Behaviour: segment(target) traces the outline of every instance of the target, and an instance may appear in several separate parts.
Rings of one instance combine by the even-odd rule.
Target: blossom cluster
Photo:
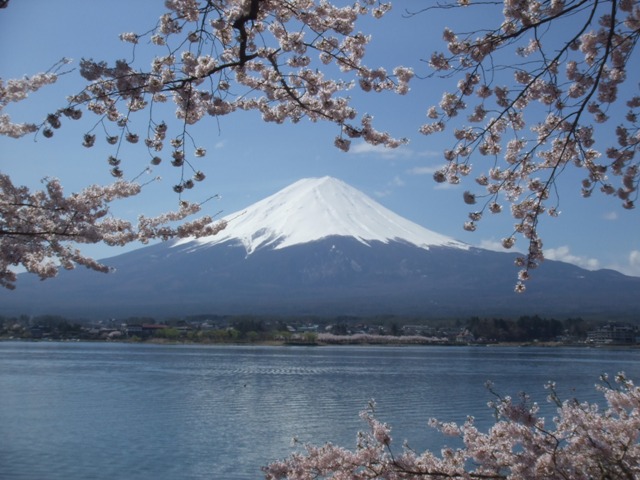
[[[139,49],[144,46],[159,47],[148,68],[120,60],[113,65],[84,58],[80,64],[80,73],[89,83],[83,91],[69,97],[69,110],[85,109],[100,117],[100,122],[108,133],[105,140],[111,144],[143,142],[149,150],[151,164],[156,165],[162,162],[162,150],[170,143],[170,163],[180,169],[180,181],[173,187],[179,194],[204,177],[202,171],[193,165],[195,159],[204,155],[204,149],[194,145],[195,156],[188,151],[188,128],[208,116],[219,117],[241,110],[257,111],[265,122],[330,121],[338,126],[337,147],[347,151],[352,138],[360,138],[369,143],[395,147],[407,141],[373,129],[370,115],[359,120],[346,92],[357,85],[365,92],[391,91],[406,94],[414,72],[410,68],[398,67],[391,72],[366,66],[363,61],[370,38],[355,30],[358,19],[366,14],[380,19],[390,8],[390,4],[377,0],[363,0],[347,6],[338,6],[331,2],[307,0],[214,0],[206,2],[191,0],[171,0],[164,3],[168,11],[161,16],[156,27],[145,34],[130,32],[122,33],[119,38]],[[153,109],[153,104],[174,102],[181,127],[170,136],[165,119],[155,119],[159,109]],[[122,178],[124,171],[122,160],[117,154],[107,158],[113,177]],[[133,123],[134,113],[142,110],[150,112],[140,132]],[[45,125],[44,136],[51,136],[63,115],[64,109],[51,115],[56,124]],[[92,147],[97,137],[91,130],[84,137],[83,146]],[[328,77],[323,73],[333,66],[338,74]]]
[[[508,203],[515,222],[514,231],[502,241],[506,248],[513,246],[517,234],[529,243],[527,255],[516,262],[521,268],[516,291],[524,291],[524,281],[543,258],[542,241],[538,234],[538,224],[543,214],[558,216],[560,199],[555,192],[556,180],[570,165],[584,171],[584,179],[578,187],[584,196],[589,196],[596,190],[618,197],[626,209],[634,208],[640,180],[640,167],[636,153],[640,144],[638,113],[640,102],[636,86],[624,84],[628,77],[633,77],[631,63],[640,35],[640,3],[636,0],[609,0],[602,2],[575,0],[555,0],[548,2],[530,2],[519,0],[504,0],[500,25],[459,36],[447,27],[442,35],[449,51],[433,53],[430,66],[447,77],[459,76],[456,90],[443,93],[441,101],[426,112],[431,121],[420,128],[423,134],[428,135],[443,131],[448,124],[454,124],[454,146],[444,152],[445,165],[433,175],[436,181],[457,184],[474,169],[478,171],[475,180],[485,193],[464,192],[464,203],[474,204],[481,198],[484,206],[471,213],[463,228],[473,232],[485,211],[496,213],[502,210],[501,202]],[[596,134],[606,122],[616,122],[611,135],[602,137]],[[456,5],[468,8],[483,8],[472,1]],[[466,123],[458,119],[467,111]]]
[[[37,131],[38,127],[32,123],[16,123],[12,122],[10,116],[5,113],[1,113],[9,104],[21,101],[26,99],[30,93],[38,91],[44,86],[52,84],[56,82],[58,77],[55,73],[40,73],[30,77],[26,77],[21,79],[11,79],[4,81],[0,77],[0,135],[8,136],[14,138],[19,138],[27,134]]]
[[[168,239],[195,236],[213,235],[226,226],[224,222],[215,222],[209,215],[185,223],[184,220],[200,211],[200,205],[182,202],[178,211],[166,213],[154,218],[140,217],[137,225],[111,215],[109,206],[113,201],[138,195],[143,188],[140,184],[119,180],[107,186],[92,185],[77,193],[66,196],[58,179],[45,179],[43,190],[32,191],[24,186],[16,186],[6,174],[0,174],[0,287],[15,288],[16,276],[16,267],[21,267],[43,279],[55,276],[60,268],[73,269],[77,264],[101,272],[107,272],[109,268],[79,251],[74,245],[102,243],[109,245],[123,245],[136,241],[145,243],[152,238]]]
[[[495,412],[496,422],[485,433],[480,431],[471,416],[463,425],[431,419],[429,424],[444,434],[460,438],[463,447],[458,448],[444,447],[439,454],[429,451],[417,452],[405,446],[399,453],[392,450],[393,439],[390,426],[376,419],[373,405],[361,415],[368,425],[368,431],[359,433],[356,449],[351,450],[331,444],[319,446],[305,444],[304,451],[294,453],[287,459],[270,464],[263,469],[267,480],[348,479],[474,479],[529,480],[542,478],[552,480],[600,478],[632,479],[640,477],[640,389],[622,374],[617,374],[616,385],[610,385],[605,377],[605,383],[598,386],[605,398],[606,408],[602,409],[597,405],[572,399],[561,402],[552,383],[548,385],[550,392],[549,401],[557,404],[557,415],[550,423],[539,415],[539,406],[523,394],[518,398],[496,396],[497,400],[489,403]]]

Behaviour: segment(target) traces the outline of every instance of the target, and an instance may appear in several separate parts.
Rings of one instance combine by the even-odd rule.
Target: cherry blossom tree
[[[458,79],[456,89],[444,93],[440,103],[428,109],[429,123],[422,126],[421,133],[430,135],[444,130],[447,124],[454,126],[454,143],[443,153],[447,164],[434,174],[436,182],[459,183],[474,170],[475,182],[485,190],[480,193],[464,192],[464,203],[481,207],[471,212],[463,228],[473,232],[485,212],[499,213],[506,202],[516,222],[514,232],[502,240],[504,248],[511,248],[519,234],[528,242],[527,254],[517,260],[521,269],[515,291],[522,292],[530,273],[544,258],[538,225],[543,215],[558,216],[560,204],[557,179],[567,169],[575,167],[583,171],[584,178],[580,186],[582,195],[588,197],[598,191],[618,198],[625,209],[632,209],[637,198],[640,169],[636,155],[640,141],[638,110],[640,106],[637,77],[632,73],[638,69],[636,45],[640,36],[640,4],[635,0],[572,0],[481,2],[461,0],[457,3],[423,9],[422,14],[434,8],[455,9],[487,9],[491,12],[476,11],[475,19],[488,18],[492,24],[474,27],[474,32],[460,33],[445,27],[443,36],[448,52],[434,52],[429,62],[436,75]],[[466,121],[457,118],[466,112]]]
[[[599,192],[619,198],[624,208],[632,209],[637,200],[640,169],[636,155],[640,137],[637,116],[640,99],[632,74],[640,28],[640,7],[637,0],[524,0],[486,1],[460,0],[426,7],[408,14],[428,16],[432,9],[451,11],[450,20],[455,22],[459,10],[477,9],[473,31],[460,33],[445,27],[443,37],[448,51],[434,53],[428,62],[433,75],[451,79],[456,87],[444,93],[439,104],[426,110],[431,121],[418,129],[427,136],[453,128],[451,147],[442,152],[445,165],[434,175],[436,182],[460,183],[471,175],[481,190],[470,187],[463,194],[464,203],[475,206],[463,228],[474,231],[485,212],[500,213],[507,205],[516,223],[501,243],[510,249],[520,235],[526,242],[525,255],[517,260],[520,270],[516,291],[523,292],[530,273],[544,258],[539,226],[544,215],[557,216],[560,211],[559,176],[567,170],[576,168],[585,173],[580,189],[584,197]],[[379,0],[359,0],[352,3],[323,0],[166,0],[167,11],[149,31],[121,33],[120,37],[135,53],[130,61],[81,60],[78,71],[87,85],[41,123],[17,123],[0,111],[0,134],[15,137],[36,133],[48,139],[67,122],[94,116],[80,142],[89,149],[101,141],[113,146],[113,153],[103,160],[116,181],[100,206],[101,217],[83,217],[91,225],[110,215],[109,202],[133,195],[140,170],[166,166],[174,170],[177,201],[206,177],[195,161],[207,153],[190,133],[192,126],[209,118],[217,119],[240,111],[257,112],[265,122],[327,121],[336,125],[335,146],[347,152],[353,139],[393,148],[408,141],[375,128],[372,115],[357,113],[348,91],[407,93],[416,68],[397,66],[390,71],[364,63],[371,36],[357,30],[358,21],[367,15],[382,19],[392,6]],[[10,280],[12,267],[22,265],[44,277],[54,274],[59,260],[69,267],[77,262],[56,248],[27,259],[13,242],[22,243],[19,218],[29,227],[29,211],[44,215],[43,208],[22,204],[19,217],[7,220],[19,202],[3,193],[2,221],[12,223],[0,228],[3,251],[16,251],[0,265],[0,277]],[[0,83],[0,110],[58,79],[57,72],[51,71],[23,79]],[[147,151],[136,160],[123,158],[124,144],[139,144]],[[103,236],[54,237],[65,243],[103,242]],[[147,239],[150,232],[132,231],[118,242]],[[168,104],[174,104],[179,127],[169,127]],[[163,239],[179,234],[166,223]],[[186,209],[178,203],[179,216],[195,210],[192,203]],[[207,225],[201,220],[188,229],[192,235],[200,235],[195,225]],[[33,229],[29,237],[52,231]],[[5,188],[18,189],[7,176]],[[114,197],[114,188],[124,189]]]
[[[215,222],[209,215],[194,220],[184,221],[200,210],[200,205],[182,201],[178,210],[153,217],[140,216],[137,224],[108,215],[110,202],[139,194],[142,187],[138,183],[119,180],[107,186],[92,185],[80,192],[66,196],[58,179],[43,179],[44,189],[35,191],[15,186],[7,175],[0,174],[0,246],[2,250],[0,257],[0,285],[10,289],[15,288],[16,274],[10,267],[20,265],[44,279],[55,276],[59,268],[73,269],[77,264],[102,272],[110,271],[106,266],[83,254],[74,244],[103,242],[108,245],[123,245],[135,241],[146,243],[151,239],[168,239],[178,237],[213,235],[226,226],[224,221]],[[170,226],[174,222],[183,222],[176,226]]]
[[[218,118],[239,111],[257,111],[265,122],[329,121],[337,125],[336,147],[347,151],[352,138],[361,138],[372,144],[394,147],[406,142],[374,129],[370,115],[358,115],[346,94],[356,83],[362,91],[407,93],[412,70],[398,66],[391,74],[382,68],[371,69],[362,63],[370,37],[355,30],[357,19],[368,14],[380,19],[391,7],[377,0],[365,0],[341,7],[330,2],[307,0],[166,0],[167,11],[147,33],[122,33],[120,39],[132,45],[137,55],[142,47],[156,49],[147,68],[132,61],[117,60],[114,64],[83,58],[78,71],[87,83],[85,89],[68,97],[68,102],[40,123],[16,123],[3,111],[9,104],[25,100],[29,94],[57,81],[64,60],[52,70],[31,77],[0,82],[0,134],[15,138],[35,133],[49,139],[67,122],[82,119],[84,111],[97,118],[81,140],[88,149],[101,140],[114,147],[113,154],[104,160],[115,182],[107,186],[89,185],[84,191],[65,196],[58,179],[44,179],[44,190],[34,191],[15,184],[6,173],[0,177],[0,285],[15,287],[15,267],[21,266],[43,278],[54,276],[60,267],[73,268],[76,263],[104,272],[107,268],[81,253],[74,244],[102,242],[112,246],[159,238],[211,235],[225,227],[208,216],[189,221],[185,220],[199,211],[202,204],[184,201],[181,195],[205,178],[205,173],[195,167],[193,160],[206,155],[205,149],[196,145],[188,128],[207,117]],[[168,162],[177,172],[178,180],[173,187],[178,199],[178,211],[152,218],[141,217],[137,225],[111,215],[110,202],[140,194],[142,187],[137,181],[141,161],[124,162],[121,153],[123,143],[143,143],[147,151],[142,157],[142,171]],[[170,131],[162,104],[173,102],[177,109],[174,114],[182,125],[174,132]],[[136,125],[134,117],[144,111],[144,120]],[[133,180],[126,179],[131,166]]]
[[[72,269],[79,264],[95,270],[105,272],[110,270],[73,246],[77,244],[104,243],[108,245],[123,245],[135,241],[145,243],[154,238],[166,239],[176,237],[214,234],[226,226],[223,221],[215,223],[210,216],[204,216],[196,220],[183,221],[201,210],[201,205],[180,200],[178,210],[150,218],[141,215],[137,225],[110,215],[110,203],[119,199],[125,199],[139,194],[144,186],[134,181],[117,180],[107,186],[91,185],[77,193],[65,195],[59,180],[54,178],[43,178],[43,190],[32,191],[28,187],[15,185],[9,176],[0,172],[0,276],[0,285],[11,289],[15,288],[16,275],[13,267],[20,266],[44,279],[55,276],[60,268]],[[56,81],[58,76],[51,71],[28,78],[3,82],[0,78],[0,113],[7,104],[27,99],[28,94]],[[7,114],[0,114],[0,134],[16,138],[39,130],[37,125],[24,123],[20,124],[13,123]],[[64,110],[69,117],[79,116],[78,110]],[[59,125],[53,118],[47,118],[48,124]],[[172,226],[172,222],[183,222],[177,226]]]
[[[356,448],[351,450],[331,444],[304,446],[304,450],[293,454],[285,460],[272,463],[263,469],[267,480],[349,479],[354,480],[377,479],[429,479],[433,480],[464,479],[526,480],[531,479],[637,479],[640,475],[640,389],[622,374],[617,374],[615,385],[609,384],[606,378],[598,387],[604,395],[607,408],[574,399],[561,402],[552,383],[548,385],[550,392],[548,400],[557,404],[557,416],[549,423],[539,415],[539,406],[524,394],[518,398],[499,397],[489,405],[495,410],[496,422],[484,434],[475,425],[472,417],[463,424],[445,423],[432,419],[429,424],[444,434],[459,437],[462,446],[458,448],[443,448],[439,455],[431,451],[417,452],[405,446],[399,451],[394,451],[390,426],[376,419],[372,406],[360,416],[368,423],[369,430],[359,434]]]

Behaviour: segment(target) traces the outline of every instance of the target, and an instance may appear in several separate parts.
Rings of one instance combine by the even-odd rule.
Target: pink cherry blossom
[[[58,179],[45,179],[43,190],[33,191],[23,186],[16,186],[7,175],[0,174],[0,208],[2,215],[0,222],[0,286],[14,289],[16,280],[15,267],[20,266],[44,279],[55,276],[60,268],[71,269],[78,265],[107,273],[108,268],[80,252],[73,244],[85,244],[104,243],[108,245],[124,245],[136,241],[144,243],[156,238],[165,239],[198,236],[213,235],[225,227],[225,222],[215,222],[207,215],[195,220],[184,221],[202,210],[200,205],[181,201],[178,210],[150,218],[141,216],[136,224],[109,215],[109,205],[114,201],[131,197],[140,194],[143,187],[137,183],[119,180],[108,186],[91,185],[79,193],[65,195]]]
[[[475,8],[478,19],[487,18],[491,23],[477,25],[475,32],[459,33],[446,26],[443,35],[447,52],[434,52],[429,65],[445,78],[458,78],[455,88],[445,92],[439,104],[428,108],[429,122],[419,129],[425,136],[441,132],[450,124],[454,127],[454,147],[445,151],[446,165],[437,175],[436,181],[460,182],[460,166],[479,169],[477,176],[485,190],[486,205],[496,204],[500,196],[512,204],[511,213],[518,222],[515,231],[526,237],[532,245],[527,265],[537,265],[543,258],[536,245],[540,240],[537,233],[543,212],[557,217],[560,198],[556,195],[556,180],[569,166],[581,169],[585,177],[581,190],[583,197],[598,191],[618,198],[625,209],[635,208],[640,180],[637,152],[640,135],[637,112],[640,105],[636,83],[629,85],[634,49],[640,39],[640,7],[636,0],[530,2],[519,0],[503,0],[501,13],[489,2],[450,2],[423,9],[415,15],[437,8]],[[627,107],[626,114],[618,114],[608,144],[596,146],[594,127],[602,130],[616,110]],[[482,173],[482,156],[492,157],[497,165],[505,169],[499,175]],[[460,113],[470,110],[466,120],[477,125],[472,128],[465,126]],[[626,98],[621,98],[622,85],[627,85]],[[472,191],[463,197],[468,204]],[[463,228],[471,231],[468,221]],[[474,92],[478,100],[472,102]]]
[[[488,405],[495,411],[496,422],[485,432],[480,431],[471,416],[463,425],[431,419],[429,425],[447,436],[459,437],[462,446],[457,448],[444,447],[439,453],[428,451],[418,452],[406,447],[395,447],[390,426],[376,419],[374,402],[361,415],[369,429],[359,433],[356,447],[352,450],[329,443],[321,446],[306,444],[287,459],[276,461],[263,468],[266,480],[351,479],[387,479],[424,480],[459,479],[530,480],[543,478],[553,480],[604,478],[631,479],[640,477],[640,389],[622,374],[618,374],[612,386],[604,375],[603,383],[597,386],[604,396],[606,408],[573,399],[561,401],[552,382],[546,385],[550,392],[548,401],[557,406],[557,415],[551,420],[540,416],[538,404],[523,394],[516,398],[499,396],[488,386],[497,398]]]

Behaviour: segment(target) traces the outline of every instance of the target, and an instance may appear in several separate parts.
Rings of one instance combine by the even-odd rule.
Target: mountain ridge
[[[103,260],[116,271],[106,275],[83,269],[61,272],[58,278],[42,282],[32,275],[20,275],[16,291],[0,293],[0,314],[58,314],[75,317],[182,316],[197,314],[312,315],[328,316],[343,315],[369,316],[383,314],[420,316],[427,318],[530,315],[598,318],[610,320],[640,316],[640,279],[609,270],[591,272],[563,262],[547,261],[535,270],[524,294],[514,294],[516,254],[479,249],[423,228],[391,212],[359,191],[338,180],[324,177],[299,181],[265,199],[231,215],[235,220],[216,237],[206,239],[188,239],[148,246]]]

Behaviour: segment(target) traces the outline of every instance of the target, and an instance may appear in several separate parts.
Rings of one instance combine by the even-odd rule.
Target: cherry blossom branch
[[[305,112],[312,121],[320,119],[336,123],[341,129],[335,145],[344,150],[348,149],[349,141],[342,138],[345,132],[350,136],[356,135],[369,142],[394,147],[407,141],[392,138],[388,133],[375,131],[370,125],[371,117],[364,115],[362,128],[347,123],[356,116],[355,110],[348,105],[348,98],[338,96],[350,87],[350,83],[339,80],[325,80],[320,70],[307,68],[311,60],[306,53],[307,48],[316,51],[322,64],[336,62],[341,70],[363,78],[363,88],[370,88],[371,79],[375,79],[376,88],[406,93],[408,80],[414,75],[410,69],[397,68],[391,76],[380,70],[371,70],[362,65],[367,39],[364,35],[351,33],[358,18],[370,12],[378,19],[391,7],[376,0],[366,0],[363,5],[339,8],[330,4],[317,5],[301,0],[273,3],[260,0],[237,1],[230,4],[219,1],[210,1],[201,6],[194,0],[173,0],[167,3],[170,12],[162,16],[156,28],[144,35],[126,33],[121,35],[122,40],[138,46],[142,37],[149,34],[154,45],[168,46],[173,38],[182,38],[178,48],[169,48],[169,54],[156,57],[147,73],[133,68],[132,64],[120,60],[111,68],[105,63],[86,59],[81,62],[80,74],[91,82],[84,91],[70,98],[69,108],[74,109],[84,106],[103,120],[115,122],[122,131],[118,143],[125,137],[134,143],[138,138],[131,130],[130,114],[146,107],[148,99],[152,102],[165,102],[169,93],[178,107],[177,117],[189,126],[201,120],[205,114],[216,116],[226,115],[238,109],[260,111],[265,121],[285,122],[286,118],[296,122]],[[155,135],[144,140],[158,152],[165,141],[164,136]],[[110,161],[113,175],[121,179],[123,172],[117,153]],[[231,86],[229,80],[235,81],[236,86],[248,88],[247,92],[230,96]],[[172,155],[180,168],[186,163],[184,149]],[[207,45],[220,51],[215,58],[201,53]],[[208,91],[200,87],[206,78],[216,88]],[[304,96],[295,95],[302,82],[307,85]],[[47,126],[43,132],[47,138],[53,135],[53,130]],[[152,156],[152,164],[157,165],[162,159],[157,154]],[[295,24],[295,31],[288,31],[283,27],[287,23]],[[182,177],[177,189],[180,193],[187,183]],[[291,75],[285,74],[280,65],[293,69]],[[314,35],[311,41],[303,40],[307,31]],[[87,146],[93,145],[95,138],[90,134]],[[60,115],[58,111],[53,116],[54,122],[59,121]],[[288,83],[286,79],[296,79],[296,85]],[[124,102],[126,113],[117,107]],[[184,31],[192,25],[196,27],[188,33]],[[197,54],[190,46],[197,45]],[[204,175],[194,169],[196,176]]]
[[[500,196],[511,204],[511,215],[518,221],[513,228],[529,242],[526,257],[516,259],[520,269],[516,291],[523,293],[530,269],[536,268],[544,257],[538,226],[543,213],[558,216],[559,196],[555,197],[556,205],[548,206],[550,195],[555,189],[558,177],[570,166],[585,170],[587,177],[582,183],[582,195],[589,196],[598,183],[603,193],[618,196],[626,209],[632,209],[637,198],[640,167],[635,157],[640,141],[637,118],[638,96],[632,96],[627,105],[626,125],[617,126],[619,148],[614,147],[595,149],[594,128],[584,114],[588,111],[596,124],[608,121],[607,111],[618,99],[618,90],[627,78],[627,64],[640,37],[640,9],[636,0],[582,0],[571,2],[556,0],[539,4],[512,0],[505,0],[501,25],[476,38],[474,33],[458,35],[446,28],[444,34],[450,54],[434,53],[430,65],[445,78],[462,74],[457,92],[445,92],[439,106],[429,108],[428,116],[436,122],[422,126],[421,132],[428,135],[441,131],[468,107],[467,100],[475,93],[480,99],[467,121],[485,124],[479,129],[466,126],[455,130],[455,146],[443,153],[447,164],[433,176],[436,181],[457,184],[472,171],[471,155],[494,156],[494,165],[488,174],[481,173],[475,181],[486,188],[488,200],[480,211],[471,212],[463,228],[473,232],[487,207],[492,214],[501,212]],[[518,64],[502,62],[511,55],[506,47],[517,47],[517,55],[534,59]],[[511,86],[493,86],[497,78],[503,78],[502,71],[514,71]],[[534,103],[540,103],[548,111],[545,120],[534,122],[537,114]],[[463,194],[465,203],[474,205],[481,196],[468,190]],[[528,122],[537,137],[523,138],[521,133]],[[621,177],[621,188],[615,189],[606,173]],[[516,237],[512,234],[502,240],[505,248],[513,247]],[[604,149],[611,161],[608,165],[597,161]],[[476,3],[459,1],[459,8],[475,8]],[[513,140],[504,140],[506,129],[513,130]],[[555,29],[556,25],[568,26],[567,18],[571,18],[571,28]],[[545,44],[554,49],[554,55],[546,55]],[[486,107],[491,98],[495,103],[495,110]],[[452,3],[429,8],[452,8]]]
[[[15,288],[17,266],[46,279],[55,276],[60,268],[71,269],[77,264],[102,272],[109,271],[108,267],[81,253],[78,249],[72,248],[71,244],[89,244],[102,243],[114,246],[137,242],[147,243],[150,239],[167,239],[215,235],[227,225],[223,222],[215,222],[207,215],[192,221],[184,221],[201,210],[201,205],[182,202],[178,211],[166,213],[152,218],[141,216],[137,225],[110,215],[110,204],[116,200],[129,198],[138,195],[143,187],[139,184],[120,180],[108,186],[93,185],[78,193],[65,196],[62,187],[57,179],[44,179],[44,190],[32,191],[23,186],[15,186],[7,175],[0,173],[0,272],[0,286],[11,289]]]
[[[369,430],[359,433],[356,448],[352,450],[330,444],[319,446],[307,444],[302,452],[295,452],[285,460],[274,462],[263,468],[267,480],[345,479],[376,479],[380,478],[407,479],[494,479],[515,480],[539,478],[565,480],[580,478],[637,478],[640,473],[640,389],[621,373],[616,376],[616,388],[603,384],[597,387],[604,395],[607,408],[601,409],[595,404],[583,403],[571,399],[561,402],[557,397],[554,383],[547,387],[552,391],[548,401],[556,403],[558,410],[550,428],[539,414],[539,407],[524,394],[517,400],[495,394],[497,400],[489,404],[496,412],[496,420],[486,433],[480,432],[471,417],[462,425],[430,419],[429,425],[446,435],[460,437],[463,446],[457,449],[443,448],[439,456],[429,451],[418,453],[405,446],[399,455],[393,455],[391,428],[375,418],[373,405],[360,414]]]

